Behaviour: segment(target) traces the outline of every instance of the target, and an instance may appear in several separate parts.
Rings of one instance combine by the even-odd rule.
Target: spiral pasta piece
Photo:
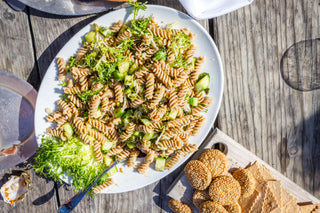
[[[74,86],[74,83],[72,79],[67,79],[67,88],[70,88]]]
[[[164,85],[169,88],[172,87],[173,83],[169,76],[163,71],[165,70],[155,67],[157,68],[153,69],[154,74],[155,74]]]
[[[190,115],[186,115],[186,116],[173,120],[169,121],[167,124],[168,127],[183,126],[185,126],[189,124],[190,123],[190,119],[192,119],[192,116]]]
[[[137,131],[145,133],[149,133],[152,132],[153,129],[152,128],[150,125],[146,126],[147,125],[137,125],[136,128]]]
[[[120,83],[117,83],[114,88],[115,100],[117,102],[123,103],[121,102],[123,102],[123,98],[124,94],[122,86]]]
[[[164,157],[165,157],[165,158],[169,156],[175,152],[175,149],[171,148],[167,148],[169,149],[163,150],[159,153],[159,156]]]
[[[159,37],[161,37],[165,39],[171,39],[171,33],[168,31],[164,29],[162,29],[154,25],[151,25],[149,28],[150,31],[155,35]]]
[[[97,129],[105,134],[107,134],[108,131],[110,127],[104,124],[101,120],[93,119],[89,118],[91,119],[88,119],[88,123],[93,126],[93,127]]]
[[[156,155],[155,156],[155,151],[151,150],[147,155],[145,158],[143,163],[139,166],[138,171],[140,174],[144,174],[146,172],[150,165],[153,161]]]
[[[121,20],[120,20],[114,24],[111,28],[111,30],[110,28],[111,32],[116,33],[118,33],[123,25],[123,21]]]
[[[198,106],[193,108],[192,110],[192,114],[194,115],[198,115],[200,113],[204,111],[209,107],[213,100],[212,98],[207,96],[208,97],[205,97],[203,101],[198,104]]]
[[[57,102],[57,103],[60,109],[62,110],[63,114],[67,115],[68,117],[72,117],[72,110],[69,104],[63,100],[62,99]]]
[[[74,86],[72,87],[65,87],[63,88],[64,92],[64,93],[69,94],[74,94],[81,93],[81,91],[79,87],[78,86]]]
[[[151,122],[153,123],[149,125],[151,128],[158,132],[161,130],[164,125],[162,125],[164,124],[160,121],[156,122]]]
[[[110,186],[114,183],[112,179],[109,179],[109,180],[105,182],[101,185],[95,186],[93,188],[93,192],[96,194],[103,190],[104,189]]]
[[[89,88],[89,82],[87,76],[80,76],[79,79],[80,90],[83,91],[87,91]]]
[[[95,140],[94,145],[93,147],[96,159],[98,163],[103,163],[103,158],[101,150],[101,142],[99,140]]]
[[[148,35],[145,35],[142,40],[139,46],[137,47],[136,48],[137,51],[141,52],[146,50],[150,44],[152,39],[152,36]]]
[[[203,116],[199,116],[196,122],[192,132],[192,135],[196,136],[198,135],[206,120],[207,119]]]
[[[155,79],[154,74],[150,73],[148,73],[146,77],[146,84],[145,97],[149,100],[151,100],[153,98],[154,90]]]
[[[57,119],[61,117],[62,115],[63,117],[63,113],[61,111],[58,111],[54,112],[50,114],[46,117],[46,120],[49,122],[55,122],[56,120]]]
[[[103,85],[99,82],[97,82],[91,85],[91,90],[97,91],[103,88]]]
[[[134,167],[135,165],[135,163],[140,153],[141,152],[137,149],[133,149],[130,153],[128,160],[127,166],[130,167]]]
[[[193,62],[193,58],[196,50],[196,48],[192,43],[189,48],[185,53],[185,54],[184,58],[187,62],[189,64]]]
[[[144,78],[149,72],[145,69],[141,68],[143,69],[140,69],[134,73],[134,77],[137,78]]]
[[[68,95],[69,100],[77,107],[79,108],[83,108],[83,105],[81,101],[76,95],[72,94]]]
[[[108,140],[105,135],[96,130],[91,128],[87,128],[87,133],[91,136],[97,140],[98,140],[103,143],[108,142]]]
[[[174,62],[174,61],[176,57],[174,52],[173,51],[169,51],[167,58],[167,62],[170,63]],[[168,74],[170,75],[169,72]]]
[[[119,146],[116,146],[112,148],[108,151],[107,155],[109,156],[113,156],[118,154],[124,150]]]
[[[150,151],[151,142],[147,140],[142,140],[141,142],[137,144],[137,148],[142,152],[146,154]]]
[[[151,119],[153,120],[151,121],[157,122],[161,120],[166,113],[167,112],[167,108],[166,105],[161,105],[159,108],[155,107],[154,107],[152,111],[148,114]]]
[[[81,140],[85,143],[89,145],[92,145],[94,140],[93,139],[92,137],[86,134],[79,134]]]
[[[189,69],[185,69],[184,71],[180,73],[180,75],[175,78],[173,82],[174,87],[178,87],[188,79],[190,72],[190,70]]]
[[[117,36],[115,40],[116,45],[117,45],[122,41],[125,39],[127,39],[131,37],[132,35],[131,31],[128,29],[126,30]]]
[[[127,127],[125,132],[120,136],[120,140],[123,142],[130,138],[132,135],[135,129],[136,124],[132,122],[130,122]]]
[[[204,57],[201,56],[196,60],[193,71],[190,73],[190,77],[193,82],[197,81],[200,73],[200,71],[204,63]]]
[[[158,145],[157,144],[158,148],[162,149],[167,148],[172,148],[179,149],[183,146],[183,142],[180,140],[178,139],[180,138],[177,138],[173,139],[168,139],[160,141]]]
[[[153,105],[157,105],[161,100],[163,97],[165,91],[165,87],[161,86],[154,94],[153,99],[152,98],[151,102]]]
[[[174,137],[174,136],[179,134],[179,132],[183,131],[183,129],[179,127],[174,127],[176,128],[166,128],[166,130],[165,130],[163,135],[168,138],[170,138]]]
[[[67,73],[65,69],[66,65],[64,60],[65,59],[58,57],[56,59],[59,71],[58,80],[60,81],[64,81]]]
[[[84,57],[90,49],[90,45],[89,44],[85,44],[87,45],[82,46],[79,50],[77,54],[76,59],[78,61]]]
[[[69,119],[68,118],[68,117],[64,115],[65,116],[62,116],[56,119],[55,122],[57,123],[57,127],[61,127],[62,126],[66,123],[67,123]]]
[[[99,95],[94,95],[91,99],[89,103],[89,116],[90,118],[94,118],[97,117],[98,108],[101,102],[101,99]]]
[[[73,120],[73,125],[75,126],[76,130],[82,134],[86,134],[87,133],[87,129],[84,122],[84,118],[79,117],[75,117]]]
[[[109,129],[106,134],[109,139],[114,142],[117,143],[119,139],[118,137],[117,130],[114,128],[109,128]]]
[[[131,107],[136,108],[140,106],[141,104],[145,102],[145,100],[141,97],[139,96],[131,102]]]
[[[57,129],[55,129],[47,128],[46,131],[47,134],[50,135],[57,137],[64,141],[68,139],[67,138],[63,132]]]
[[[178,109],[179,107],[179,105],[177,93],[175,90],[173,90],[170,92],[169,99],[169,105],[170,109]]]
[[[177,151],[166,163],[165,168],[169,170],[175,165],[177,164],[177,163],[181,158],[182,151],[181,153],[181,151]]]
[[[123,150],[119,153],[115,155],[119,160],[123,160],[128,158],[130,154],[130,151],[126,149],[124,150]]]
[[[195,96],[197,99],[198,97],[198,102],[201,103],[204,101],[204,93],[202,92],[201,93],[197,93]]]
[[[189,144],[184,146],[183,146],[181,150],[182,152],[182,156],[185,156],[189,154],[198,150],[196,144]]]

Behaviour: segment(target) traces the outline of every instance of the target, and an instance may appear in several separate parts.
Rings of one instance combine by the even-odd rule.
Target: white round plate
[[[223,91],[223,84],[224,80],[222,64],[218,50],[211,37],[201,25],[187,15],[174,9],[162,6],[148,5],[146,11],[139,11],[139,17],[146,17],[153,15],[158,23],[163,26],[177,22],[177,28],[189,28],[191,32],[195,33],[196,37],[194,43],[197,47],[196,56],[205,56],[205,63],[201,71],[210,73],[210,87],[209,96],[213,97],[213,102],[205,116],[207,120],[199,135],[190,139],[190,143],[194,143],[200,145],[213,125],[220,107]],[[57,64],[54,60],[49,67],[43,80],[39,91],[36,105],[35,118],[35,131],[39,146],[41,143],[41,136],[50,125],[45,119],[47,114],[45,108],[57,109],[56,102],[60,99],[59,95],[64,93],[57,78],[58,74]],[[164,177],[173,171],[189,158],[189,155],[181,160],[171,170],[162,172],[156,171],[153,166],[143,175],[124,165],[119,165],[123,170],[112,177],[116,184],[102,191],[102,193],[116,193],[125,192],[141,188],[154,182]],[[75,55],[81,44],[83,36],[90,31],[93,23],[103,26],[110,26],[119,20],[130,21],[133,17],[133,8],[124,8],[104,15],[85,27],[70,39],[57,55],[67,60],[70,56]],[[70,181],[66,180],[67,184]]]

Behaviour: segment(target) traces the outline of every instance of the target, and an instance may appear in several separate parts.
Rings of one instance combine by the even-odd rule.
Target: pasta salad
[[[57,102],[58,110],[49,114],[46,118],[48,122],[53,123],[53,127],[47,129],[47,135],[43,139],[35,158],[35,171],[49,176],[59,181],[61,176],[67,175],[72,177],[76,191],[84,189],[101,173],[116,160],[122,160],[127,159],[127,166],[136,168],[139,173],[144,174],[154,161],[156,170],[162,171],[171,169],[181,158],[197,150],[196,144],[189,144],[189,136],[197,136],[206,120],[203,115],[213,100],[207,95],[210,78],[209,73],[201,73],[201,68],[204,62],[204,57],[195,57],[196,47],[193,43],[195,35],[187,29],[176,29],[173,25],[169,25],[164,28],[160,27],[152,16],[145,18],[137,18],[139,9],[146,9],[146,5],[139,3],[134,3],[134,16],[130,23],[124,23],[120,20],[109,27],[93,24],[93,29],[85,35],[83,43],[76,56],[72,56],[66,61],[58,56],[56,60],[59,69],[58,80],[62,82],[63,92],[61,99]],[[92,191],[96,193],[112,184],[110,176],[117,171],[116,167],[99,181]],[[136,159],[140,156],[144,156],[144,160],[141,165],[136,165]]]

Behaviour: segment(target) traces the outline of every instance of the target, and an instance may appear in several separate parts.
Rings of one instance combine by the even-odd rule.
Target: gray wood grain
[[[0,3],[0,57],[0,69],[10,72],[25,80],[27,80],[36,87],[39,82],[38,73],[36,69],[33,68],[35,64],[32,45],[32,38],[31,38],[29,22],[27,13],[21,12],[16,12],[9,7],[3,0]]]
[[[297,46],[298,42],[318,38],[320,34],[319,22],[320,18],[320,2],[316,0],[308,1],[290,0],[255,1],[249,6],[213,20],[212,25],[214,38],[218,45],[225,70],[225,80],[224,97],[218,119],[219,128],[295,182],[319,198],[320,186],[320,162],[320,91],[317,86],[320,80],[319,68],[314,70],[312,64],[319,66],[319,62],[313,62],[320,56],[320,50],[315,43]],[[314,89],[307,91],[297,90],[294,85],[300,83],[313,84]],[[283,55],[291,46],[295,46],[294,53],[290,56]],[[284,62],[281,67],[282,58]],[[307,65],[301,67],[302,63]]]
[[[38,71],[35,66],[35,62],[33,52],[31,33],[27,12],[14,12],[4,1],[0,1],[0,69],[2,69],[12,73],[25,80],[27,80],[36,87],[39,83]],[[1,200],[0,205],[1,212],[7,213],[8,212],[42,212],[43,209],[47,209],[48,212],[53,212],[56,208],[56,203],[54,187],[54,183],[36,175],[33,171],[29,162],[23,163],[10,169],[0,170],[0,187],[13,174],[18,174],[22,171],[27,171],[31,176],[32,187],[23,201],[18,202],[16,206],[13,207]]]

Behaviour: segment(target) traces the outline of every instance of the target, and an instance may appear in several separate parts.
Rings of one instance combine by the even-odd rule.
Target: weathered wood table
[[[320,0],[268,0],[257,0],[249,6],[223,16],[201,22],[211,35],[216,43],[220,52],[225,72],[225,80],[224,97],[216,125],[223,131],[315,196],[320,198],[320,64]],[[0,69],[8,71],[26,80],[38,89],[45,72],[56,54],[71,37],[84,26],[102,14],[77,17],[66,17],[46,14],[28,7],[23,12],[15,12],[2,0],[0,4]],[[95,199],[85,198],[73,212],[170,212],[167,206],[166,190],[181,168],[160,181],[138,190],[120,194],[98,194]],[[26,162],[10,169],[0,171],[0,181],[4,180],[15,170],[26,170],[31,174],[33,186],[25,200],[12,207],[0,201],[0,212],[55,212],[58,205],[75,195],[69,187],[57,185],[51,180],[37,175],[33,172],[31,159]],[[149,4],[160,4],[184,11],[179,1],[159,0],[150,0]]]

